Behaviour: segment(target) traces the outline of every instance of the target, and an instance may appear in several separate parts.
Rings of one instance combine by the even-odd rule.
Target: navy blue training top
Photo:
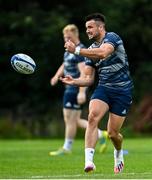
[[[73,54],[66,51],[64,54],[64,76],[69,75],[70,75],[74,78],[78,78],[80,75],[80,73],[78,67],[78,63],[85,62],[85,58],[82,56]],[[80,87],[76,86],[66,85],[66,93],[67,91],[70,92],[78,92],[79,88]],[[82,43],[80,43],[76,46],[78,47],[78,46],[82,48],[86,48],[85,47]]]
[[[100,59],[95,61],[88,58],[85,58],[86,62],[85,61],[86,65],[87,65],[91,66],[97,69],[98,74],[99,78],[98,86],[102,86],[100,85],[110,88],[120,90],[128,90],[132,88],[133,86],[133,84],[130,76],[128,60],[123,43],[122,38],[121,40],[120,36],[113,32],[107,32],[105,35],[105,37],[103,39],[100,43],[95,42],[88,48],[96,48],[100,47],[103,43],[107,43],[111,44],[114,48],[114,52],[109,56],[104,59]]]

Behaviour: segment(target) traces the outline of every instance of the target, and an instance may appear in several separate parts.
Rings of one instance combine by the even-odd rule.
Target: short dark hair
[[[99,13],[92,13],[94,14],[89,14],[89,15],[85,17],[85,22],[92,20],[104,22],[102,23],[105,23],[105,16],[103,14]]]

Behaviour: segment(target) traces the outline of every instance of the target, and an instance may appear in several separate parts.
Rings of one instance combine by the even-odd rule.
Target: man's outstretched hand
[[[70,85],[74,85],[74,80],[72,76],[71,75],[67,75],[64,77],[60,77],[60,80],[64,83]]]

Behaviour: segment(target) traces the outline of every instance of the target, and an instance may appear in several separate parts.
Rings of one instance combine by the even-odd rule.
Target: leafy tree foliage
[[[118,32],[124,40],[125,45],[129,58],[131,72],[135,82],[135,96],[137,100],[147,91],[152,76],[150,70],[152,66],[151,60],[152,44],[152,32],[151,28],[152,4],[152,0],[107,0],[94,0],[74,1],[68,0],[64,1],[36,0],[31,1],[31,0],[22,1],[16,0],[11,1],[7,0],[0,0],[0,10],[1,14],[0,19],[0,33],[1,31],[0,42],[1,55],[0,62],[0,81],[1,85],[0,92],[1,96],[0,101],[0,109],[2,113],[4,109],[8,109],[12,112],[17,112],[22,111],[22,113],[33,114],[44,116],[44,114],[50,111],[54,111],[53,105],[57,102],[61,102],[63,87],[61,83],[55,87],[50,87],[49,81],[61,63],[62,62],[64,49],[62,35],[62,28],[68,23],[73,23],[77,24],[80,30],[81,39],[88,46],[90,43],[85,33],[84,17],[89,14],[95,12],[100,12],[106,15],[107,19],[107,30]],[[17,53],[24,53],[30,55],[35,61],[37,65],[36,72],[32,75],[29,76],[17,73],[12,68],[10,64],[10,57]],[[141,84],[139,76],[145,78]]]

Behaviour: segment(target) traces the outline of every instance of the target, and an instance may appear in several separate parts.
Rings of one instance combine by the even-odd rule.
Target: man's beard
[[[94,36],[92,35],[88,35],[90,41],[91,40],[95,40],[95,42],[98,36],[98,31]]]

